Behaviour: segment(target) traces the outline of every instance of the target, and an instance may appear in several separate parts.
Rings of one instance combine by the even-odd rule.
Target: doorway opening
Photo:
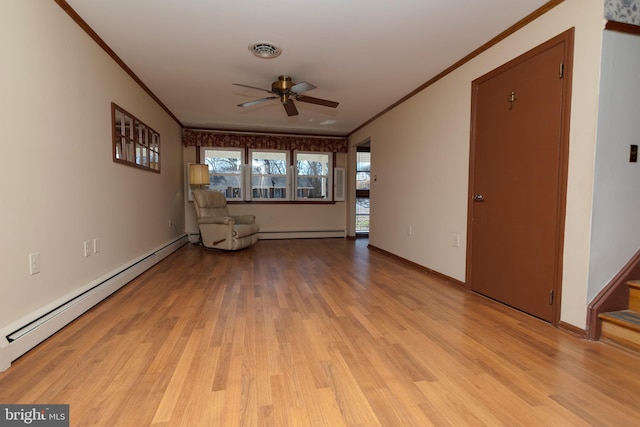
[[[356,198],[355,221],[355,233],[357,237],[365,237],[369,235],[370,215],[370,190],[371,166],[370,145],[367,143],[357,147],[356,170]]]

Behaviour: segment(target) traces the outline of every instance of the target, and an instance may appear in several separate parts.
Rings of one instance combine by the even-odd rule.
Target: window
[[[331,195],[330,188],[332,188],[330,180],[331,162],[331,156],[327,153],[295,152],[296,173],[295,180],[295,191],[296,199],[320,199],[331,200]]]
[[[243,175],[242,175],[244,160],[244,150],[240,149],[204,149],[204,163],[209,166],[210,182],[209,188],[224,193],[228,200],[243,200]]]
[[[208,188],[224,193],[228,201],[244,201],[285,202],[298,201],[305,202],[320,202],[333,201],[333,168],[334,154],[330,152],[307,152],[292,150],[249,149],[239,148],[208,148],[202,147],[200,153],[201,162],[209,165],[210,184]]]
[[[156,172],[160,172],[160,135],[152,129],[112,102],[112,121],[113,129],[112,133],[113,141],[113,161]]]
[[[370,152],[357,151],[356,170],[356,191],[370,191],[370,174],[371,157]]]
[[[369,234],[370,212],[370,199],[371,155],[368,147],[357,147],[356,172],[356,213],[355,230],[356,234]]]
[[[288,177],[289,153],[285,151],[255,151],[251,150],[251,191],[252,199],[273,199],[288,200],[288,194],[287,189],[289,185]]]

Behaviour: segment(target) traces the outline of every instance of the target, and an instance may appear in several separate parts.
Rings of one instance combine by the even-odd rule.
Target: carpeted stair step
[[[623,346],[636,351],[640,351],[640,313],[632,310],[623,310],[614,312],[602,313],[598,316],[602,321],[602,337]]]

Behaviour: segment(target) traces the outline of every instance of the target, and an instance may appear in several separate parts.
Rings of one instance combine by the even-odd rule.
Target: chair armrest
[[[237,216],[232,217],[235,221],[236,224],[254,224],[255,222],[255,215],[241,215]]]
[[[234,221],[235,220],[231,217],[203,217],[198,219],[198,224],[221,224],[225,225],[232,224],[233,226]]]

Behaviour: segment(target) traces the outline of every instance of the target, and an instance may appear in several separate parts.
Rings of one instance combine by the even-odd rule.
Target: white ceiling
[[[497,35],[545,4],[546,0],[229,0],[66,0],[69,4],[185,126],[197,128],[274,131],[331,135],[346,135]],[[289,118],[277,100],[242,109],[236,104],[268,96],[265,92],[231,85],[237,83],[268,89],[278,76],[284,74],[292,76],[294,82],[308,82],[318,87],[304,95],[341,102],[336,109],[296,101],[300,115]],[[256,41],[268,41],[282,48],[283,53],[275,59],[260,59],[252,55],[247,46]]]

